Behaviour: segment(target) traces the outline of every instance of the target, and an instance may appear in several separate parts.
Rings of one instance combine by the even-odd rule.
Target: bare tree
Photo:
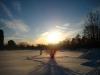
[[[95,40],[99,39],[100,41],[100,27],[99,29],[100,21],[100,13],[99,15],[100,12],[98,11],[94,11],[96,12],[90,12],[87,17],[87,19],[85,25],[84,32],[84,36],[89,39],[94,39]]]

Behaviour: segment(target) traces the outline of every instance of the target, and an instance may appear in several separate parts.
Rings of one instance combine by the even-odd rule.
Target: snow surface
[[[67,51],[58,51],[56,54],[55,59],[50,59],[49,55],[45,52],[43,52],[43,55],[38,55],[40,54],[39,51],[27,50],[16,50],[12,51],[0,51],[0,75],[83,75],[94,69],[94,68],[87,66],[82,65],[82,63],[84,63],[90,60],[87,59],[79,58],[80,54],[81,56],[82,54],[81,52]]]

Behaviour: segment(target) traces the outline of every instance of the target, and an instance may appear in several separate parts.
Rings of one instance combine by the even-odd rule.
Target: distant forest
[[[91,12],[88,14],[86,19],[84,23],[84,27],[82,33],[83,34],[78,34],[74,37],[70,39],[72,40],[65,39],[67,40],[64,40],[59,43],[53,46],[60,49],[73,49],[71,50],[75,49],[73,50],[78,49],[82,49],[80,48],[85,49],[96,48],[100,48],[100,12],[98,11],[94,11],[92,12]],[[18,50],[22,49],[20,50],[25,49],[23,50],[28,49],[33,49],[37,50],[40,49],[44,49],[49,48],[47,47],[52,45],[37,44],[36,46],[32,45],[30,45],[26,43],[22,42],[24,43],[17,44],[13,41],[15,40],[9,40],[7,44],[4,45],[4,34],[2,29],[0,29],[0,50]]]

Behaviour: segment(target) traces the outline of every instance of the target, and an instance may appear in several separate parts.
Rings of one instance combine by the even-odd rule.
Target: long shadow
[[[48,59],[50,60],[46,63],[43,63],[45,62],[35,60],[35,61],[40,62],[43,64],[37,68],[29,73],[29,75],[81,75],[78,73],[73,71],[68,68],[65,68],[57,64],[56,60],[54,59]]]

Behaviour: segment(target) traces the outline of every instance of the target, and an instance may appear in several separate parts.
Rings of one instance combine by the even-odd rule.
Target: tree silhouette
[[[16,43],[12,40],[9,40],[7,45],[7,49],[16,49],[17,47]]]
[[[96,12],[90,12],[87,17],[87,21],[86,21],[83,33],[83,36],[88,39],[87,42],[88,40],[88,45],[86,46],[91,47],[95,47],[99,46],[100,42],[100,26],[99,28],[100,22],[100,15],[98,11],[94,11]],[[99,43],[99,44],[98,45],[98,43]]]
[[[4,35],[3,30],[0,30],[0,49],[3,49],[4,47]]]
[[[94,40],[100,39],[100,30],[99,26],[100,24],[100,16],[99,12],[95,11],[97,12],[90,12],[87,17],[87,20],[85,24],[84,32],[84,36],[88,38],[89,39],[96,39]]]

